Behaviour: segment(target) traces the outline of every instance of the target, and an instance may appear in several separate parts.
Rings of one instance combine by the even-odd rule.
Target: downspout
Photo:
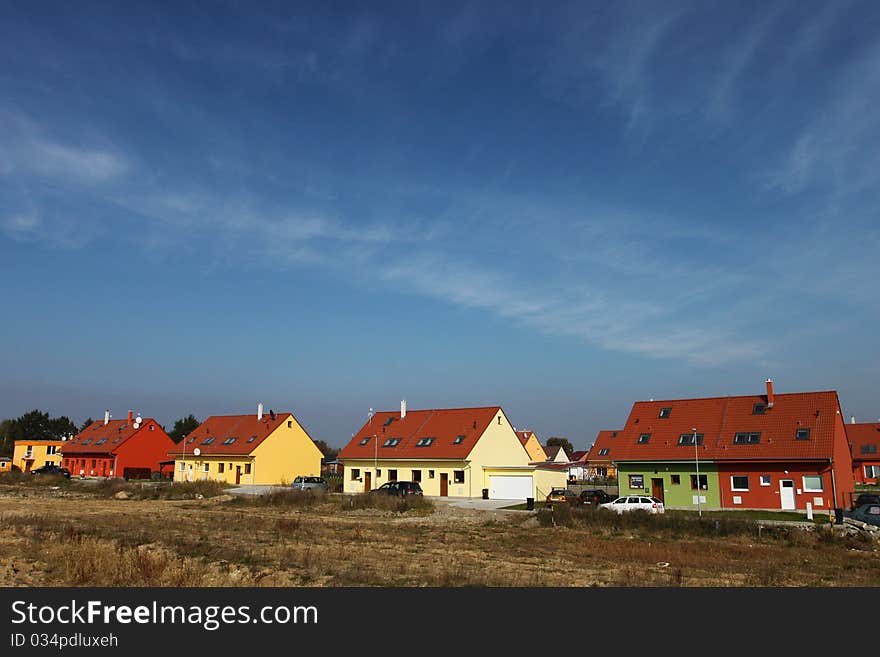
[[[838,502],[836,485],[836,481],[833,462],[833,456],[829,460],[831,468],[831,472],[833,499],[833,503],[832,508],[834,509],[838,508]]]

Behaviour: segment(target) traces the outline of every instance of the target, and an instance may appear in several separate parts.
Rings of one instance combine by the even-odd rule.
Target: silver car
[[[325,478],[314,476],[297,476],[292,484],[292,488],[299,490],[317,492],[327,492],[329,489],[329,484]]]

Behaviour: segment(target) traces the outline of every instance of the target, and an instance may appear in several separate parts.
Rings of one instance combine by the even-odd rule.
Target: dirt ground
[[[346,509],[342,498],[331,497],[299,508],[255,504],[225,496],[209,499],[177,500],[105,499],[70,489],[0,487],[0,585],[9,586],[699,586],[880,586],[880,547],[874,542],[798,530],[718,537],[690,536],[663,529],[596,526],[543,526],[534,513],[470,510],[442,505],[400,513],[384,509]]]

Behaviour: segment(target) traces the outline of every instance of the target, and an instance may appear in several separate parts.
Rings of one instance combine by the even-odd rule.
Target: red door
[[[441,473],[440,478],[440,496],[444,497],[448,496],[448,473]]]
[[[364,473],[364,492],[369,492],[371,489],[371,472],[368,471]]]

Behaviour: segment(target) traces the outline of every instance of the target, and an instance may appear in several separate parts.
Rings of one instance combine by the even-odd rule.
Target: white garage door
[[[512,476],[490,475],[489,480],[490,481],[489,494],[490,499],[517,499],[524,500],[533,496],[533,480],[532,476]]]

